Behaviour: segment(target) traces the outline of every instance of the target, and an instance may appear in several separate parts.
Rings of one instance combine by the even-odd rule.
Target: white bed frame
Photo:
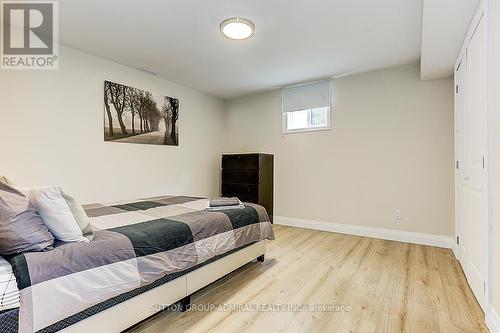
[[[93,332],[120,332],[161,311],[163,306],[167,307],[179,301],[183,301],[184,305],[188,304],[190,295],[246,264],[256,259],[263,261],[265,250],[265,241],[260,241],[188,273],[171,281],[132,298],[115,306],[77,323],[66,328],[61,332],[80,332],[84,333]]]

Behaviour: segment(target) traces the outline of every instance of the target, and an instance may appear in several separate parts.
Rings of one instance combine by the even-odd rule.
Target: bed
[[[246,203],[245,208],[212,212],[204,211],[208,199],[182,196],[163,196],[158,197],[103,204],[85,205],[85,210],[96,230],[94,240],[89,243],[56,243],[53,251],[27,253],[7,258],[15,275],[20,295],[20,308],[0,312],[0,332],[52,332],[56,331],[83,332],[94,330],[110,332],[119,332],[152,315],[167,306],[180,301],[184,308],[188,305],[191,294],[252,260],[263,260],[265,251],[265,240],[275,239],[267,211],[259,205]]]

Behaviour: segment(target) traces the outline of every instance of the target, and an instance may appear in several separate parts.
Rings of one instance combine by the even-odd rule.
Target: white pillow
[[[61,192],[60,188],[57,186],[50,186],[46,187],[19,188],[28,194],[30,201],[42,218],[49,230],[54,236],[57,239],[64,242],[87,242],[90,240],[85,237]]]
[[[16,308],[20,307],[20,297],[15,276],[14,276],[11,265],[7,262],[4,258],[0,257],[0,311]]]

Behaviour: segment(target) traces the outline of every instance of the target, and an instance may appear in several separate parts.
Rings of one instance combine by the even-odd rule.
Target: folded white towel
[[[205,209],[207,211],[220,211],[234,209],[244,209],[245,207],[245,206],[240,200],[238,205],[226,206],[211,207],[209,202],[207,202]]]
[[[219,198],[214,198],[210,200],[209,206],[212,207],[231,206],[235,206],[241,204],[241,201],[236,197],[230,197],[232,198],[226,197],[217,197]]]

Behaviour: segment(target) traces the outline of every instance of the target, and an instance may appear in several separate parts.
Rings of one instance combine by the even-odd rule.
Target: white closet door
[[[459,240],[458,253],[464,272],[475,295],[481,305],[485,305],[485,285],[487,270],[487,255],[486,251],[487,237],[486,229],[487,223],[487,195],[485,186],[486,172],[485,168],[486,134],[485,120],[486,116],[486,39],[485,22],[482,18],[466,50],[465,65],[458,70],[457,77],[460,81],[457,111],[457,134],[462,136],[457,141],[458,158],[462,158],[457,171],[458,228]]]
[[[455,87],[456,91],[455,98],[455,156],[456,162],[455,166],[456,172],[455,204],[456,222],[457,245],[459,245],[459,238],[464,227],[467,204],[466,206],[467,184],[466,180],[467,175],[466,166],[465,128],[466,90],[465,78],[466,66],[466,56],[464,55],[455,74]]]

